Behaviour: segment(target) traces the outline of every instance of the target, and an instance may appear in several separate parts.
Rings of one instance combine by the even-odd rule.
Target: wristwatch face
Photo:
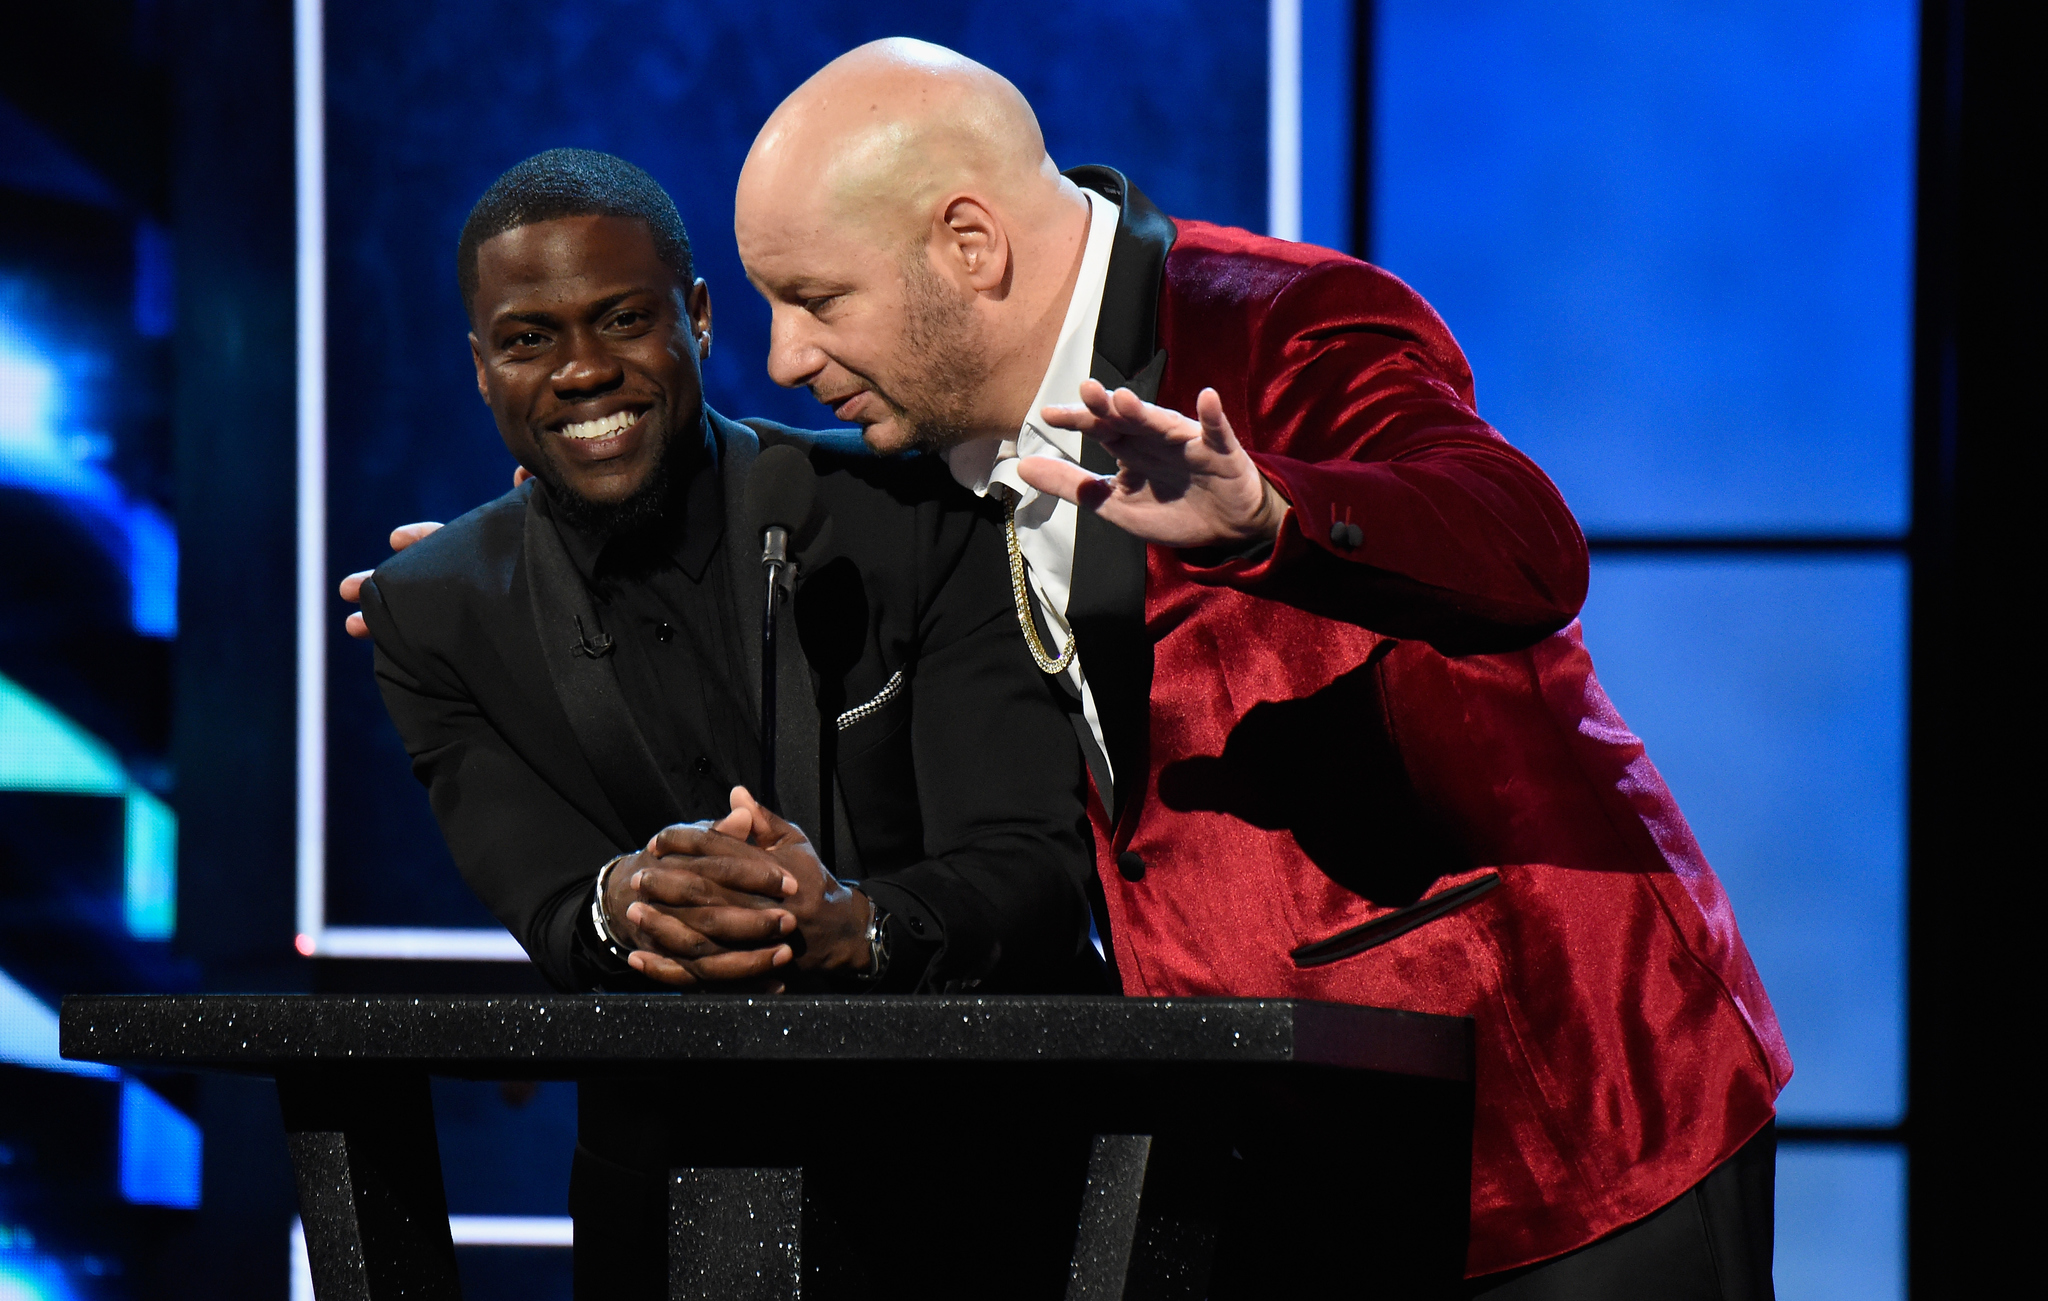
[[[858,974],[862,984],[871,985],[879,981],[885,973],[889,958],[888,927],[888,914],[878,905],[871,904],[872,912],[867,934],[870,951],[870,962],[867,970]]]

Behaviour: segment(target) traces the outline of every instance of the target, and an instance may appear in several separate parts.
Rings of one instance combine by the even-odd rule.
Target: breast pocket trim
[[[874,714],[900,694],[905,682],[905,672],[899,668],[888,680],[877,695],[868,701],[838,715],[835,726],[838,731],[844,731]]]

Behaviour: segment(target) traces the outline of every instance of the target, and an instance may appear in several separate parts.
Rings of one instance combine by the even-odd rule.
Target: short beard
[[[977,397],[990,372],[971,304],[933,272],[920,242],[905,260],[908,289],[905,308],[905,353],[912,365],[896,388],[902,396],[901,403],[878,393],[894,412],[908,449],[938,454],[973,437],[973,414]]]
[[[664,412],[660,453],[642,485],[626,498],[616,502],[598,502],[579,495],[567,486],[544,443],[533,470],[549,490],[549,503],[556,517],[573,529],[608,539],[650,532],[662,523],[670,510],[672,492],[702,450],[700,440],[667,428]]]

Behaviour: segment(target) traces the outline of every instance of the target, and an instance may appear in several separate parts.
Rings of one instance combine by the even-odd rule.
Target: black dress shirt
[[[759,739],[747,702],[760,686],[747,681],[728,564],[723,563],[725,517],[714,443],[709,440],[672,493],[673,508],[653,529],[618,538],[573,527],[557,513],[557,526],[568,553],[588,585],[606,634],[613,638],[621,691],[636,708],[636,720],[689,820],[717,819],[729,811],[729,791],[736,785],[759,787]]]
[[[577,527],[555,512],[556,525],[570,557],[588,586],[605,634],[612,638],[621,692],[634,709],[637,725],[685,812],[680,821],[717,820],[729,811],[732,786],[760,790],[760,735],[747,701],[757,698],[760,683],[746,681],[744,637],[759,631],[738,628],[730,569],[724,558],[726,520],[716,443],[707,432],[702,449],[670,491],[671,508],[653,526],[629,535],[609,535]],[[914,988],[939,946],[921,918],[886,912],[890,961],[888,988]],[[616,984],[631,969],[604,946],[591,921],[577,927],[582,960]]]

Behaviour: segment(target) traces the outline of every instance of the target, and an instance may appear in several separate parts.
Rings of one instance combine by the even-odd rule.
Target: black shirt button
[[[658,641],[665,644],[672,640],[674,633],[673,627],[668,622],[659,622],[656,626],[655,634]]]
[[[1126,851],[1119,854],[1117,861],[1119,873],[1125,880],[1133,882],[1141,881],[1145,875],[1146,867],[1141,855],[1135,851]]]
[[[699,756],[691,766],[691,773],[699,778],[710,775],[714,768],[708,757]]]
[[[926,926],[922,918],[911,914],[906,920],[911,931],[918,936],[923,936],[926,930]]]

